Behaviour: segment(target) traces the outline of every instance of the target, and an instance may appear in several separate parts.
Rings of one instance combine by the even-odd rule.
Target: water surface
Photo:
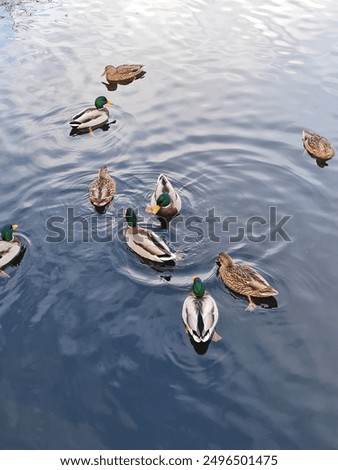
[[[203,0],[86,2],[78,0],[36,1],[2,1],[0,6],[1,94],[0,110],[2,153],[0,223],[20,223],[19,236],[27,248],[19,266],[6,269],[12,278],[0,280],[0,447],[6,449],[337,449],[338,406],[337,342],[338,324],[336,304],[338,169],[335,159],[322,169],[302,149],[301,130],[307,127],[325,135],[337,146],[337,5],[331,0],[279,2]],[[203,236],[197,238],[181,224],[163,233],[173,249],[184,255],[174,270],[159,272],[146,265],[131,253],[118,235],[120,211],[130,205],[143,215],[158,175],[165,172],[182,195],[182,218],[198,216]],[[217,330],[224,340],[210,345],[205,355],[196,354],[181,323],[181,306],[191,287],[191,275],[200,275],[219,306],[220,316]],[[276,306],[262,304],[252,313],[246,312],[247,300],[232,295],[218,279],[214,259],[219,251],[229,251],[236,260],[253,264],[279,292]],[[97,130],[94,135],[70,136],[69,118],[103,94],[114,102],[110,116],[117,121],[107,131]],[[98,215],[88,201],[88,188],[101,165],[107,165],[117,182],[118,194],[105,214]],[[100,76],[106,64],[145,63],[146,76],[113,92],[106,89]],[[235,243],[236,231],[255,215],[268,221],[271,206],[277,208],[277,218],[292,216],[285,226],[290,242],[274,235],[268,224],[254,226],[254,236],[265,235],[264,241],[254,243],[246,230],[243,238]],[[46,243],[46,237],[54,235],[45,226],[52,216],[66,219],[69,214],[82,218],[72,224],[68,221],[68,237],[57,243]],[[211,210],[218,218],[238,217],[227,233],[218,224],[214,229],[220,241],[212,241],[205,218]],[[108,242],[95,241],[96,224],[101,235],[108,235]]]

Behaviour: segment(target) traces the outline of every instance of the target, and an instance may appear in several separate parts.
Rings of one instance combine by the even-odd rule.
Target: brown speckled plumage
[[[111,65],[107,65],[104,70],[101,76],[105,76],[108,82],[121,82],[131,80],[137,78],[145,73],[142,69],[143,69],[144,65],[138,64],[134,64],[128,65],[124,64],[115,67]]]
[[[304,130],[303,133],[303,145],[307,152],[314,158],[324,160],[328,160],[332,158],[335,154],[335,150],[331,143],[324,137],[317,134],[313,132]]]
[[[249,303],[248,310],[252,310],[255,306],[254,302],[251,300],[251,296],[256,297],[267,297],[277,295],[278,293],[275,289],[271,287],[265,279],[251,266],[244,264],[238,264],[234,263],[231,257],[226,252],[221,252],[217,257],[216,262],[219,266],[219,274],[225,285],[236,293],[247,296]]]
[[[116,193],[116,184],[113,178],[109,174],[108,169],[104,166],[100,168],[98,177],[94,181],[90,187],[89,192],[89,196],[91,201],[95,206],[100,207],[104,207],[112,200]]]

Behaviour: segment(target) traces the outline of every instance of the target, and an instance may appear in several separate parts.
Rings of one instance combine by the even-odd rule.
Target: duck
[[[205,289],[205,287],[200,277],[194,276],[193,279],[192,292],[185,298],[182,309],[182,318],[186,331],[195,343],[204,343],[212,341],[218,341],[222,339],[215,330],[216,325],[219,317],[218,307],[214,299]]]
[[[15,257],[17,257],[21,250],[21,245],[19,240],[13,235],[13,231],[15,231],[18,227],[18,225],[10,225],[3,227],[0,231],[1,235],[0,244],[0,277],[10,277],[2,268],[4,267],[13,261]]]
[[[73,130],[79,131],[84,130],[90,132],[94,129],[99,127],[107,123],[109,118],[109,110],[103,106],[108,105],[112,105],[113,103],[103,96],[98,96],[95,101],[95,107],[85,109],[72,117],[69,123]]]
[[[109,172],[106,166],[102,166],[99,171],[98,176],[91,185],[89,189],[89,196],[91,201],[94,206],[101,208],[106,206],[114,197],[116,193],[116,184],[113,178],[109,174]]]
[[[119,66],[107,65],[101,75],[101,76],[105,76],[108,82],[114,82],[133,81],[146,73],[142,70],[145,65],[138,64],[134,64],[128,65],[124,64]]]
[[[137,226],[137,217],[135,212],[132,208],[128,208],[125,212],[126,221],[128,225],[125,228],[125,235],[127,244],[129,248],[143,259],[162,264],[169,263],[171,264],[176,262],[180,257],[175,253],[171,252],[169,247],[164,240],[155,233],[153,231],[143,228]]]
[[[227,252],[221,252],[215,260],[219,267],[219,275],[226,286],[236,293],[246,296],[249,302],[248,306],[245,310],[252,311],[256,306],[251,297],[268,297],[277,295],[278,291],[268,284],[268,283],[251,265],[235,263]]]
[[[150,204],[148,204],[146,208],[146,212],[151,213],[157,216],[161,222],[162,228],[166,228],[167,225],[173,217],[177,215],[181,210],[182,205],[180,196],[174,189],[171,183],[168,179],[164,174],[160,174],[157,180],[156,186],[153,194],[152,195]]]
[[[310,155],[312,157],[317,159],[317,163],[324,162],[331,159],[335,154],[335,150],[333,146],[329,141],[329,140],[322,136],[311,131],[303,130],[302,138],[303,142],[303,146]]]

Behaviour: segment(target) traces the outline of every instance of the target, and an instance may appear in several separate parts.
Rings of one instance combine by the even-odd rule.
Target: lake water
[[[0,447],[8,449],[338,449],[338,376],[337,253],[338,158],[322,168],[302,149],[301,130],[310,128],[324,135],[338,147],[337,119],[338,81],[337,3],[332,0],[263,1],[259,0],[88,1],[64,0],[56,1],[0,1],[1,92],[0,115],[1,129],[0,222],[20,224],[18,234],[26,249],[19,265],[6,268],[12,278],[0,280]],[[181,216],[163,235],[183,258],[173,270],[158,271],[140,261],[121,240],[122,209],[131,206],[143,216],[159,173],[165,173],[179,191],[183,204]],[[211,344],[204,355],[196,353],[181,321],[182,304],[191,287],[193,275],[199,275],[218,304],[220,315],[217,330],[224,340]],[[217,276],[215,256],[226,250],[238,261],[252,264],[280,292],[274,302],[263,302],[251,313],[246,310],[247,300],[228,291]],[[70,136],[69,117],[93,103],[100,94],[114,101],[109,113],[116,123],[91,135]],[[117,195],[105,214],[97,214],[88,199],[88,189],[101,165],[107,165],[117,184]],[[143,63],[147,74],[141,79],[110,92],[99,77],[106,64]],[[60,242],[45,240],[58,234],[47,229],[54,220],[65,235]],[[234,217],[227,230],[221,228],[226,217]],[[281,233],[275,225],[289,215]],[[209,221],[214,214],[216,226]]]

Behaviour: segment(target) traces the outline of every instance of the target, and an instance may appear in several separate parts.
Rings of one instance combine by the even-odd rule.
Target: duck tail
[[[270,286],[268,287],[261,292],[263,293],[267,296],[274,296],[279,294],[279,292],[275,289]]]
[[[10,278],[10,275],[8,274],[4,271],[0,269],[0,277],[3,278]]]
[[[182,252],[176,252],[175,255],[175,260],[178,261],[182,260],[184,257],[184,253]]]
[[[81,123],[77,121],[70,121],[69,125],[70,123],[70,125],[73,129],[77,129]]]
[[[166,184],[168,183],[168,179],[167,178],[164,174],[160,174],[158,178],[158,182],[163,182],[161,183]]]

